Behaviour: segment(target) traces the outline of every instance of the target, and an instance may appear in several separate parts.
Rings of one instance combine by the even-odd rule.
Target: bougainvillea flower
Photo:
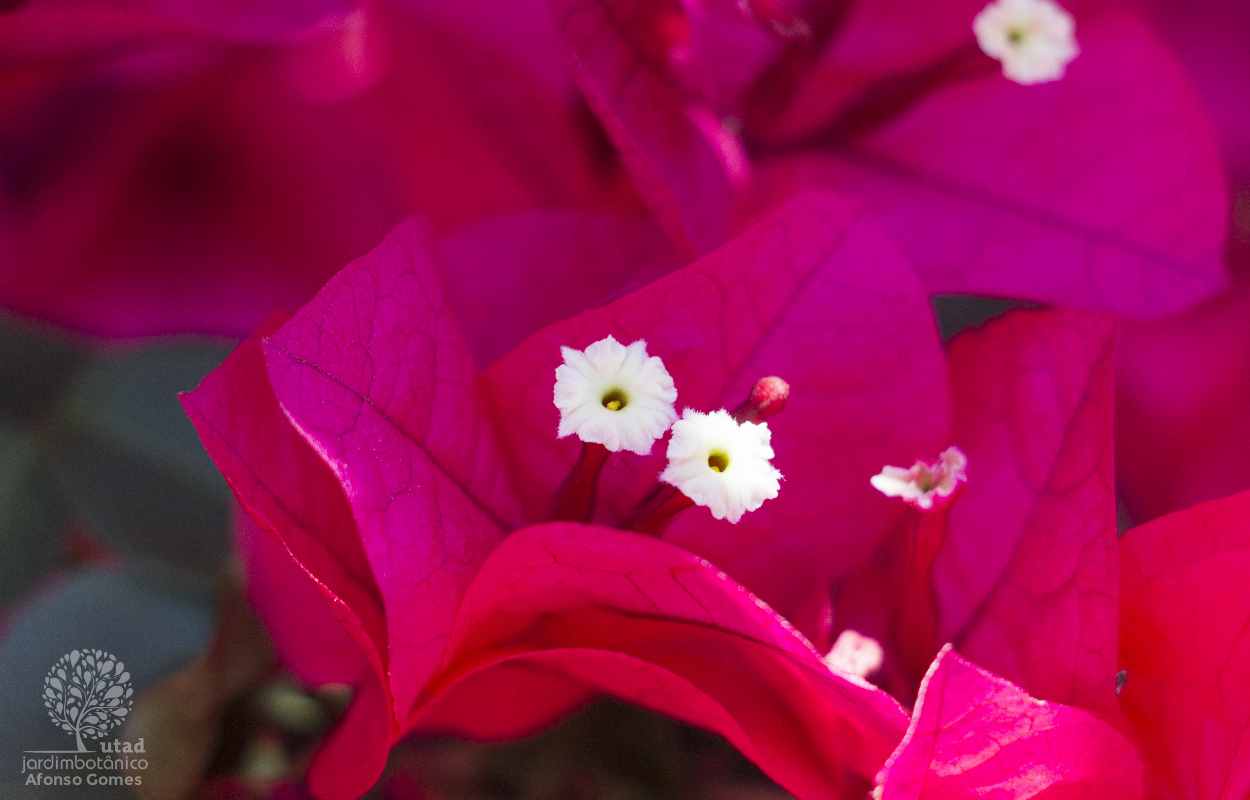
[[[1126,717],[1132,722],[1156,780],[1155,795],[1168,800],[1233,800],[1250,794],[1250,584],[1250,494],[1242,493],[1173,513],[1126,532],[1120,542],[1121,592],[1119,658],[1123,679],[1118,699]]]
[[[286,661],[307,680],[351,682],[359,698],[312,765],[308,781],[324,797],[354,797],[377,778],[389,744],[409,731],[453,731],[487,739],[522,735],[559,717],[594,693],[606,692],[722,734],[784,786],[802,797],[858,796],[902,735],[905,719],[894,700],[863,681],[835,673],[791,626],[699,556],[712,556],[767,600],[797,604],[866,557],[900,512],[862,480],[877,464],[936,447],[947,424],[945,376],[930,311],[907,268],[855,204],[830,195],[800,199],[701,261],[611,303],[542,330],[479,377],[439,288],[422,226],[410,222],[337,276],[295,318],[264,327],[185,400],[185,406],[241,503],[253,596]],[[733,526],[696,507],[675,518],[666,541],[604,527],[544,521],[557,487],[578,461],[579,441],[556,438],[559,416],[551,394],[562,346],[583,349],[609,335],[624,343],[646,339],[648,353],[661,357],[685,406],[709,410],[736,405],[761,375],[784,372],[794,388],[784,412],[769,420],[776,463],[787,475],[780,495]],[[617,525],[657,482],[659,448],[649,457],[617,452],[601,476],[597,519]],[[332,618],[340,624],[333,633],[306,631]]]
[[[878,775],[879,800],[935,800],[973,797],[998,799],[1029,798],[1051,789],[1046,795],[1085,800],[1136,800],[1143,796],[1141,759],[1127,738],[1104,720],[1078,708],[1036,700],[1016,686],[965,661],[948,646],[944,647],[926,674],[906,737]]]
[[[666,538],[718,565],[806,631],[812,630],[800,608],[865,561],[902,512],[866,482],[885,463],[899,463],[941,449],[949,421],[947,379],[929,307],[909,270],[855,204],[835,197],[808,195],[755,226],[706,259],[611,304],[545,328],[489,368],[482,377],[503,450],[526,457],[504,460],[528,521],[544,519],[552,496],[579,456],[580,442],[553,438],[559,419],[548,383],[532,376],[554,374],[562,346],[583,347],[610,334],[622,342],[646,339],[649,353],[661,356],[676,385],[679,407],[705,412],[737,407],[759,377],[778,374],[794,387],[784,412],[768,420],[774,467],[786,477],[778,496],[731,526],[702,511],[680,514],[667,529]],[[622,520],[655,486],[654,477],[668,466],[664,447],[656,447],[648,460],[611,460],[604,469],[598,503],[601,520]]]
[[[951,439],[967,457],[967,481],[945,498],[934,497],[930,510],[912,506],[875,561],[837,588],[835,627],[850,628],[880,641],[886,656],[878,682],[903,699],[913,697],[931,659],[943,643],[953,642],[960,654],[1044,700],[1074,705],[1113,718],[1117,603],[1116,536],[1111,454],[1111,355],[1114,329],[1106,319],[1082,312],[1017,311],[954,338],[947,353],[955,408]]]
[[[245,336],[278,305],[299,308],[342,265],[366,251],[401,219],[420,211],[441,231],[498,212],[538,208],[622,207],[636,202],[573,95],[459,26],[379,3],[246,4],[153,2],[148,4],[101,3],[69,8],[32,2],[0,17],[0,305],[97,334],[127,336],[185,330]]]
[[[1080,53],[1061,80],[1034,86],[1017,86],[974,43],[972,24],[984,1],[810,3],[797,18],[778,3],[555,1],[557,28],[573,56],[575,75],[654,212],[689,253],[707,253],[758,213],[808,187],[829,187],[866,197],[931,291],[1015,297],[1147,317],[1178,311],[1217,291],[1225,283],[1220,253],[1226,215],[1225,189],[1211,125],[1180,69],[1145,24],[1114,5],[1084,0],[1063,4],[1074,17]]]

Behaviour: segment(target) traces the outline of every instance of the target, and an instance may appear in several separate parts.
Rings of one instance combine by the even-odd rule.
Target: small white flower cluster
[[[906,502],[925,510],[933,508],[935,497],[949,497],[959,484],[966,481],[967,458],[959,448],[953,446],[940,453],[938,463],[932,464],[919,460],[909,469],[886,465],[881,472],[870,479],[872,486],[888,496],[901,498]]]
[[[1058,80],[1063,77],[1066,67],[1080,52],[1074,34],[1075,23],[1072,16],[1052,0],[994,0],[977,15],[973,23],[973,31],[983,53],[1002,62],[1004,76],[1018,84],[1029,85]]]
[[[667,452],[669,462],[659,479],[676,487],[697,504],[709,508],[715,518],[737,523],[746,511],[757,510],[765,500],[777,497],[781,475],[769,462],[773,455],[767,423],[738,422],[723,409],[706,415],[686,408],[679,421],[674,406],[678,392],[660,357],[648,356],[644,339],[625,346],[610,336],[580,351],[567,347],[561,348],[565,363],[557,368],[554,401],[561,414],[557,437],[575,434],[584,442],[601,444],[613,452],[624,449],[644,455],[671,426],[673,433]]]

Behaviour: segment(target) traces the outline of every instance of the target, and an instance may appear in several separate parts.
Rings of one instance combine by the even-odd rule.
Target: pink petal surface
[[[563,719],[601,693],[562,670],[548,664],[548,652],[506,659],[457,679],[448,687],[420,703],[407,723],[409,731],[437,735],[452,734],[480,741],[505,741],[527,737]]]
[[[268,42],[305,30],[325,21],[348,13],[360,5],[352,0],[312,0],[308,2],[293,3],[284,0],[138,0],[33,0],[22,5],[20,13],[63,14],[67,18],[104,12],[123,12],[145,16],[200,33],[251,42]]]
[[[0,68],[8,70],[54,65],[63,60],[99,54],[115,48],[170,39],[192,41],[197,37],[182,26],[139,7],[126,7],[119,4],[74,7],[40,6],[30,4],[15,12],[0,14]],[[4,83],[13,80],[11,74]]]
[[[843,115],[857,114],[876,123],[905,108],[928,91],[959,74],[955,66],[976,50],[971,37],[971,21],[986,4],[980,0],[935,0],[925,3],[894,0],[857,0],[842,5],[835,27],[826,33],[827,45],[792,79],[789,102],[772,114],[753,118],[752,135],[766,142],[781,142],[815,135]],[[815,19],[816,7],[808,7],[807,19]]]
[[[558,417],[551,395],[561,345],[582,348],[610,334],[623,343],[645,338],[649,353],[662,357],[678,388],[678,406],[707,411],[738,406],[761,376],[779,375],[793,386],[785,411],[769,420],[776,466],[785,476],[780,495],[733,527],[698,507],[682,512],[665,537],[715,563],[786,614],[869,555],[900,511],[872,489],[866,480],[886,463],[902,463],[942,445],[948,420],[947,390],[930,309],[904,264],[854,204],[830,194],[803,197],[710,256],[631,295],[539,332],[485,373],[483,380],[528,520],[544,520],[552,495],[578,456],[580,442],[555,439]],[[641,499],[665,464],[662,441],[646,459],[623,452],[607,462],[599,497],[601,519],[616,520]]]
[[[343,489],[307,441],[296,432],[280,408],[269,384],[258,339],[282,322],[277,317],[246,341],[194,391],[183,395],[183,403],[211,456],[225,475],[243,509],[239,522],[239,542],[248,570],[248,594],[271,633],[283,663],[310,685],[336,681],[354,686],[357,697],[342,725],[319,751],[310,772],[310,784],[326,799],[354,798],[370,786],[381,772],[392,734],[392,715],[386,675],[388,667],[387,632],[379,591],[361,545]]]
[[[396,5],[412,10],[423,18],[490,46],[516,63],[544,85],[555,96],[572,96],[577,90],[567,69],[565,54],[556,34],[551,12],[545,0],[461,0],[455,3],[447,3],[440,0],[397,0]]]
[[[51,22],[12,35],[54,42],[39,69],[6,68],[0,75],[0,114],[6,122],[0,153],[8,177],[0,188],[0,302],[10,309],[103,336],[135,336],[184,331],[246,335],[276,307],[301,307],[338,269],[373,246],[401,219],[421,211],[442,231],[496,213],[541,207],[637,208],[614,163],[592,152],[590,133],[567,96],[555,96],[487,44],[381,6],[374,6],[283,43],[251,48],[202,37],[191,46],[182,34],[127,28],[129,17],[102,20],[98,34],[109,41],[58,45],[51,32],[78,35]],[[0,38],[13,23],[36,11],[0,15]]]
[[[1160,35],[1179,57],[1211,115],[1219,135],[1226,167],[1235,186],[1244,187],[1250,182],[1250,107],[1244,101],[1250,90],[1250,51],[1244,45],[1250,38],[1250,6],[1237,0],[1144,0],[1141,7]]]
[[[379,591],[359,540],[356,526],[341,485],[307,441],[289,424],[270,386],[259,344],[260,337],[278,328],[282,318],[276,317],[242,345],[194,391],[182,395],[183,404],[211,456],[226,477],[246,514],[287,549],[292,559],[317,580],[327,599],[381,674],[385,674],[387,633]]]
[[[401,718],[439,661],[458,601],[485,557],[517,516],[490,429],[473,390],[473,367],[430,268],[426,238],[418,222],[403,223],[373,251],[345,268],[306,306],[263,345],[273,388],[286,414],[330,466],[346,491],[364,548],[384,601],[389,637],[391,689]]]
[[[1126,532],[1121,541],[1121,600],[1120,665],[1128,670],[1119,703],[1135,728],[1156,774],[1160,797],[1211,800],[1234,800],[1250,794],[1250,493],[1243,493],[1174,513]]]
[[[643,197],[675,243],[689,255],[705,255],[731,236],[738,191],[745,178],[746,163],[735,141],[722,130],[711,110],[689,103],[672,81],[669,69],[676,52],[689,47],[691,34],[684,10],[676,0],[658,3],[635,0],[552,0],[557,31],[570,52],[574,76],[613,141]]]
[[[950,346],[949,359],[955,398],[954,442],[968,455],[968,489],[950,512],[949,533],[933,570],[942,616],[943,639],[952,640],[964,655],[1041,698],[1114,714],[1117,569],[1111,430],[1111,356],[1115,330],[1107,319],[1078,312],[1016,312],[960,335]]]
[[[1166,320],[1125,325],[1116,354],[1116,451],[1118,489],[1133,522],[1139,523],[1250,488],[1250,371],[1250,285],[1242,285],[1188,313]]]
[[[651,219],[603,213],[536,211],[496,217],[457,229],[437,242],[438,269],[451,307],[478,366],[484,369],[540,328],[642,287],[683,264],[661,229]]]
[[[1142,797],[1142,764],[1131,744],[1120,733],[1094,715],[1080,709],[1033,699],[1018,687],[962,659],[947,646],[939,655],[926,675],[907,735],[877,778],[883,786],[881,800],[932,800],[976,797],[991,800],[1022,800],[1036,796],[1069,800],[1135,800]]]
[[[662,541],[632,533],[569,523],[553,523],[526,528],[509,536],[485,564],[464,601],[448,650],[451,660],[430,691],[437,695],[457,680],[511,659],[524,658],[528,668],[556,671],[589,686],[721,733],[781,784],[802,797],[825,797],[861,786],[900,738],[904,717],[893,699],[867,684],[842,678],[823,666],[814,650],[783,620],[707,562]]]

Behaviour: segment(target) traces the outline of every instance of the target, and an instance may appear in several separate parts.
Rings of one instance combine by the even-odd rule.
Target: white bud
[[[872,486],[888,496],[901,498],[905,501],[926,510],[933,508],[935,497],[946,497],[952,494],[959,483],[966,481],[967,457],[958,447],[951,447],[941,453],[937,463],[931,464],[919,460],[909,469],[886,465],[881,472],[870,479]]]
[[[681,420],[675,422],[667,452],[669,462],[659,479],[674,486],[697,504],[709,508],[715,518],[737,523],[745,512],[757,510],[765,500],[778,496],[781,473],[769,463],[774,454],[770,444],[770,432],[766,423],[736,422],[724,409],[706,414],[684,409]]]
[[[559,439],[576,433],[583,442],[603,444],[610,451],[628,450],[643,455],[649,454],[653,443],[664,434],[677,418],[674,406],[677,394],[673,381],[659,357],[647,356],[645,340],[638,340],[625,347],[609,336],[580,351],[566,347],[561,349],[565,363],[556,369],[554,403],[561,413],[558,434]]]
[[[823,659],[823,663],[831,669],[864,678],[879,670],[883,662],[883,649],[875,639],[865,636],[851,629],[846,629],[841,632],[831,650]]]
[[[1051,0],[994,0],[977,15],[972,25],[980,50],[1003,63],[1003,75],[1018,84],[1029,85],[1059,80],[1064,74],[1066,67],[1080,52],[1074,34],[1074,19],[1068,12]]]

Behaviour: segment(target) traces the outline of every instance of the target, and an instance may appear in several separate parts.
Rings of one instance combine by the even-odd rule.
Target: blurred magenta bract
[[[932,292],[1014,297],[1149,318],[1179,311],[1218,291],[1225,283],[1221,254],[1227,200],[1216,141],[1205,112],[1178,65],[1143,22],[1113,2],[1069,2],[1081,51],[1062,80],[1039,86],[1016,86],[974,44],[971,24],[983,1],[891,2],[884,0],[804,5],[794,18],[782,3],[664,2],[555,0],[556,26],[573,56],[575,76],[618,147],[644,198],[678,243],[692,253],[707,253],[757,215],[805,189],[830,188],[864,197]]]
[[[538,208],[615,208],[632,206],[632,195],[568,90],[458,25],[383,3],[330,6],[273,3],[242,7],[208,3],[28,4],[0,16],[0,295],[0,305],[94,334],[120,337],[191,331],[244,336],[278,306],[298,308],[346,262],[365,252],[401,219],[419,211],[441,230],[499,212]]]

